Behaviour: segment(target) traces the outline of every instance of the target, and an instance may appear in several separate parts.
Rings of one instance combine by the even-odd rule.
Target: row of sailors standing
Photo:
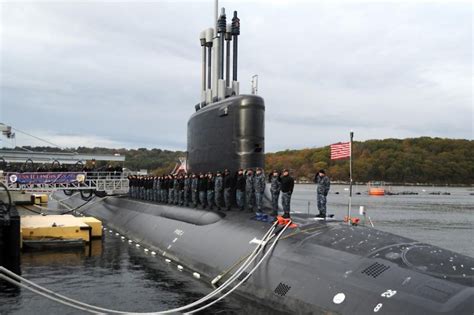
[[[228,211],[235,205],[242,211],[246,209],[252,213],[255,207],[258,213],[263,211],[263,199],[266,185],[265,176],[261,168],[257,168],[255,174],[251,168],[245,171],[241,168],[235,175],[231,175],[227,169],[222,172],[218,171],[215,175],[211,172],[206,173],[153,176],[129,176],[131,198],[183,206],[190,206],[213,210],[215,206],[219,211],[223,208]],[[282,176],[276,170],[270,175],[270,189],[272,197],[272,215],[278,215],[278,202],[281,191],[284,217],[289,217],[291,195],[293,191],[294,180],[285,169]]]

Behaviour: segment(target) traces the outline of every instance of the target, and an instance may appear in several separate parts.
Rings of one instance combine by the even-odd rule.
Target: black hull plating
[[[188,122],[187,136],[188,168],[189,172],[204,172],[222,170],[226,168],[233,172],[241,168],[249,168],[264,167],[264,116],[265,108],[263,99],[255,95],[240,95],[228,98],[224,100],[207,106],[192,115]]]
[[[269,258],[246,283],[235,292],[241,296],[265,305],[269,308],[290,313],[393,314],[472,314],[474,295],[473,281],[474,259],[466,256],[399,236],[364,227],[351,227],[338,222],[322,223],[296,217],[300,228],[288,232],[294,234],[280,241]],[[216,213],[118,198],[109,198],[84,212],[102,219],[109,226],[134,239],[185,267],[187,271],[200,273],[204,281],[208,282],[252,250],[255,245],[248,242],[255,238],[259,239],[269,227],[269,223],[250,220],[252,214],[237,212]],[[72,207],[83,203],[78,197],[68,201]],[[170,213],[177,213],[173,219]]]

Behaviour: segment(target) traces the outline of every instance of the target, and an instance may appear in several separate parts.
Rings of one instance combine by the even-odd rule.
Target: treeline
[[[353,145],[353,179],[358,182],[383,181],[394,183],[464,184],[474,184],[474,140],[462,140],[422,137],[420,138],[372,140],[362,142],[356,141]],[[295,177],[301,180],[310,180],[319,169],[325,169],[332,180],[348,181],[349,175],[349,160],[330,161],[330,146],[326,147],[284,151],[266,154],[266,171],[269,172],[273,169],[290,169]],[[155,174],[169,173],[174,167],[179,157],[187,156],[185,152],[143,148],[135,149],[119,149],[79,147],[71,150],[79,153],[102,154],[119,154],[126,157],[124,167],[133,170],[145,169]],[[59,151],[55,147],[22,147],[34,151]]]
[[[470,140],[444,139],[440,138],[421,137],[419,138],[372,140],[353,143],[353,180],[358,182],[381,181],[396,183],[463,184],[474,184],[474,141]],[[310,180],[315,172],[321,169],[326,169],[332,180],[348,181],[349,175],[349,160],[330,160],[330,146],[320,148],[282,151],[266,155],[266,170],[289,168],[297,178]]]

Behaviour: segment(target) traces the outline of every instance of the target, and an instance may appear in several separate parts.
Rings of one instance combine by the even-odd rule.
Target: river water
[[[112,232],[106,231],[104,239],[95,241],[84,251],[56,252],[37,252],[23,253],[21,269],[24,277],[64,295],[98,306],[119,310],[140,312],[164,310],[186,304],[198,299],[212,290],[210,286],[194,278],[190,274],[181,272],[161,259],[130,245]],[[472,188],[396,187],[391,188],[392,192],[412,191],[419,195],[398,195],[378,197],[368,196],[366,186],[355,186],[354,191],[353,202],[353,213],[358,213],[359,206],[364,206],[376,228],[446,248],[469,256],[474,257],[474,197]],[[45,299],[25,290],[11,287],[0,282],[0,314],[81,314],[81,312]],[[315,190],[314,185],[296,185],[292,201],[292,211],[317,213]],[[209,309],[207,313],[265,313],[265,310],[233,296]],[[328,199],[328,213],[333,213],[338,219],[347,214],[348,196],[347,186],[333,184]],[[430,192],[448,192],[451,195],[430,195]]]

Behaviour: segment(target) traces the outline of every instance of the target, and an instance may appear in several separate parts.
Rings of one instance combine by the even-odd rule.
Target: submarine
[[[334,219],[320,219],[293,213],[291,224],[275,225],[274,221],[267,222],[255,220],[255,214],[237,211],[209,211],[132,199],[125,196],[107,196],[92,205],[84,205],[79,193],[65,199],[62,192],[56,192],[53,196],[70,209],[79,209],[76,213],[100,218],[108,227],[156,252],[158,256],[177,266],[180,270],[199,275],[199,279],[209,284],[210,290],[232,283],[219,293],[223,295],[230,292],[247,301],[261,305],[270,313],[315,314],[474,314],[474,258],[459,253],[366,226],[356,226]],[[229,26],[223,9],[218,16],[216,8],[216,26],[200,33],[202,56],[202,77],[201,98],[187,124],[187,153],[186,168],[188,172],[205,172],[214,170],[264,167],[265,138],[264,125],[265,104],[262,97],[255,95],[240,95],[237,77],[237,56],[240,21],[235,11]],[[270,233],[278,237],[270,241]],[[230,66],[232,59],[232,81]]]

